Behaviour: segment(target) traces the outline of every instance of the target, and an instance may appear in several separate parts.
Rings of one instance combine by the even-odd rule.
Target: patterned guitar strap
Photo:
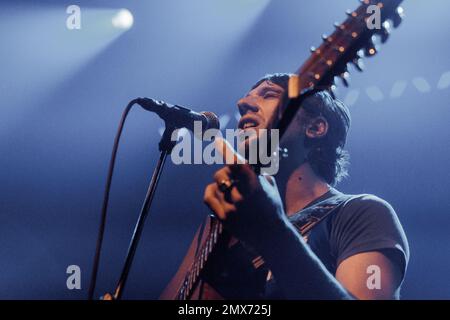
[[[317,224],[336,211],[355,196],[339,193],[334,195],[311,206],[304,209],[290,218],[291,223],[295,226],[306,242],[311,231]]]
[[[355,197],[355,196],[345,194],[338,192],[338,193],[313,205],[302,210],[289,218],[290,221],[299,232],[305,241],[307,243],[311,230],[327,217],[334,213],[347,202]],[[259,257],[254,258],[252,262],[255,269],[257,269],[263,265],[264,265],[264,261],[260,255]],[[267,275],[267,280],[273,279],[270,270]]]

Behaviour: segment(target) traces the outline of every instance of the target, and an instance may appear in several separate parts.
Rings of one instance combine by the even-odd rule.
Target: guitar
[[[282,117],[278,124],[281,138],[300,106],[299,100],[309,91],[326,89],[333,92],[336,87],[335,78],[340,78],[345,86],[349,86],[349,79],[348,64],[353,64],[358,71],[363,71],[363,57],[372,57],[379,51],[373,37],[379,37],[382,44],[388,40],[391,30],[399,26],[403,17],[403,10],[400,6],[401,0],[360,0],[361,4],[355,11],[347,11],[348,18],[341,24],[335,24],[335,31],[329,36],[324,35],[322,44],[316,48],[311,48],[311,55],[290,79],[285,99],[286,103]],[[221,239],[224,232],[222,224],[216,219],[211,219],[208,234],[197,251],[193,262],[187,269],[185,276],[178,285],[175,298],[179,300],[185,300],[190,299],[196,287],[208,261]],[[378,11],[381,13],[380,20],[380,28],[368,28],[368,22],[372,15]],[[253,261],[255,268],[259,268],[264,262],[261,257],[256,257]],[[309,231],[309,223],[298,231],[303,235]]]

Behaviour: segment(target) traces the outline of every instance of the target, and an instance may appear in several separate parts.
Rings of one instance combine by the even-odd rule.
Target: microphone
[[[139,98],[135,101],[144,109],[155,113],[169,125],[176,128],[186,128],[193,132],[194,132],[194,122],[199,120],[202,124],[202,134],[209,129],[220,129],[220,125],[218,117],[214,113],[207,111],[201,112],[199,113],[178,105],[172,105],[159,100],[156,100],[148,98]]]

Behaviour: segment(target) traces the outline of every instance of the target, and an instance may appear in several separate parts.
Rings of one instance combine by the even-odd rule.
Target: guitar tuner
[[[364,71],[364,61],[360,58],[356,58],[351,62],[357,70],[361,72]]]
[[[402,7],[398,7],[395,11],[393,15],[393,24],[396,29],[402,22],[404,17],[404,9]]]
[[[333,42],[333,37],[329,36],[325,34],[324,35],[323,33],[322,38],[325,42],[329,42],[329,43]]]
[[[379,34],[381,38],[381,43],[385,43],[389,38],[390,34],[390,31],[387,29],[382,28],[379,33]]]
[[[345,30],[346,30],[346,25],[344,24],[340,24],[342,23],[335,22],[334,25],[336,29]]]
[[[387,21],[384,21],[382,25],[382,29],[386,30],[390,32],[392,30],[392,26],[390,21],[389,20],[385,20]]]
[[[343,83],[345,87],[349,87],[350,77],[350,76],[349,72],[345,72],[341,74],[339,75],[341,76],[339,76],[342,81],[342,83]]]
[[[333,84],[333,86],[332,84],[329,88],[329,91],[333,97],[334,98],[336,98],[338,91],[338,90],[337,86]]]
[[[347,15],[354,18],[358,17],[358,13],[355,11],[348,9],[346,12]]]

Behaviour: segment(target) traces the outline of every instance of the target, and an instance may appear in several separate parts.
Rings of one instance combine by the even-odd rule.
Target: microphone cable
[[[98,228],[98,234],[96,244],[96,248],[94,257],[94,261],[92,267],[91,277],[88,294],[88,300],[92,300],[95,292],[98,270],[99,264],[106,223],[108,205],[113,174],[120,140],[126,119],[130,111],[134,105],[140,101],[140,98],[130,101],[124,110],[116,134],[108,168],[106,184],[104,192],[102,208],[99,227]]]

